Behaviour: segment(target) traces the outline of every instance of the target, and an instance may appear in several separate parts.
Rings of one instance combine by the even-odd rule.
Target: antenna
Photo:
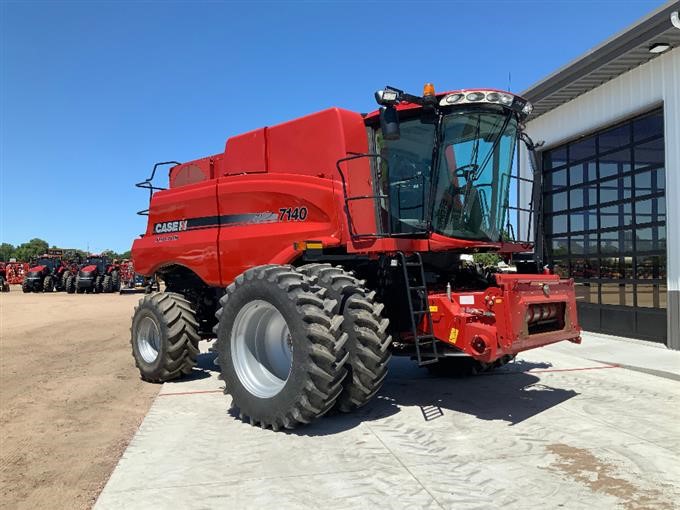
[[[509,71],[508,74],[508,89],[507,87],[508,92],[511,92],[511,71]]]

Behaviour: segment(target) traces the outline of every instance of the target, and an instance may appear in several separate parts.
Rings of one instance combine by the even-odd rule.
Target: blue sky
[[[0,1],[0,241],[17,244],[37,236],[61,247],[125,250],[145,227],[145,219],[135,215],[135,211],[146,207],[146,195],[132,184],[145,178],[154,162],[173,159],[185,161],[221,152],[229,136],[333,106],[362,111],[374,110],[373,91],[388,84],[419,93],[427,80],[441,90],[468,87],[507,88],[511,73],[511,89],[517,93],[661,5],[661,1],[331,2],[69,1]]]

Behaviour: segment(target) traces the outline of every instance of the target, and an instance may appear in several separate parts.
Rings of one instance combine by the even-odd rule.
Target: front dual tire
[[[277,430],[311,422],[331,409],[342,392],[342,383],[347,374],[344,366],[349,356],[345,345],[348,337],[342,330],[342,317],[333,313],[334,301],[325,299],[308,278],[290,266],[271,265],[253,268],[240,275],[227,289],[217,313],[218,323],[215,329],[217,337],[216,348],[221,369],[221,377],[225,382],[225,393],[232,395],[233,405],[241,419],[262,427]]]

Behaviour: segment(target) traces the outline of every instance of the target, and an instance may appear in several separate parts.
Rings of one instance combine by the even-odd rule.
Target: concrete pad
[[[255,508],[267,505],[277,508],[539,508],[676,508],[680,497],[680,384],[674,378],[616,366],[612,358],[644,366],[663,366],[665,374],[672,374],[673,366],[665,357],[676,353],[642,343],[592,340],[586,336],[583,346],[557,345],[521,354],[517,361],[491,374],[462,379],[434,377],[407,359],[393,359],[386,382],[377,399],[353,414],[326,417],[293,432],[277,433],[243,424],[229,412],[230,398],[224,395],[210,354],[203,354],[192,378],[165,385],[104,489],[95,508]]]

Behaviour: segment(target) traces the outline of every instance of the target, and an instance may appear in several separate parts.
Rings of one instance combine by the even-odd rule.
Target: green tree
[[[47,252],[49,245],[46,241],[35,237],[26,243],[23,243],[16,248],[14,255],[18,261],[26,262],[34,258]]]
[[[0,246],[0,261],[8,262],[10,258],[14,257],[15,249],[16,249],[12,244],[6,243],[2,243]]]
[[[473,255],[473,258],[476,263],[480,264],[485,267],[497,265],[502,259],[498,254],[490,252],[486,253],[477,253]]]

